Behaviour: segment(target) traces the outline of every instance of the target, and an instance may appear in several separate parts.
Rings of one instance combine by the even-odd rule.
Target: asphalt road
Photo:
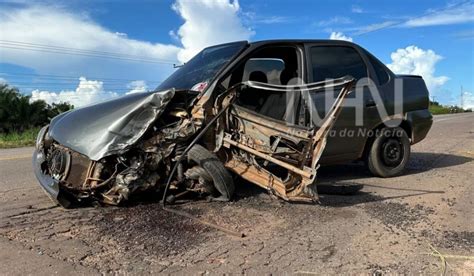
[[[34,275],[122,273],[140,274],[157,272],[188,274],[232,272],[251,274],[274,273],[320,274],[389,272],[430,274],[441,272],[443,265],[439,258],[433,255],[434,249],[448,256],[449,272],[474,273],[474,208],[473,204],[474,152],[474,114],[436,116],[433,128],[426,139],[412,148],[412,155],[405,175],[388,179],[374,178],[359,164],[341,165],[321,168],[319,181],[323,183],[357,183],[366,185],[360,193],[351,196],[331,195],[323,196],[321,205],[290,204],[271,197],[261,190],[245,183],[238,183],[236,201],[229,203],[192,202],[174,207],[248,235],[244,238],[235,238],[191,220],[165,212],[153,201],[146,201],[122,207],[62,209],[53,205],[39,187],[33,176],[30,159],[33,148],[24,148],[0,150],[0,274]]]

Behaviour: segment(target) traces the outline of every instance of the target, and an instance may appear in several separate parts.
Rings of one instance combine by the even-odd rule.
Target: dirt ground
[[[186,218],[164,211],[153,197],[121,207],[64,209],[54,206],[40,189],[33,176],[29,157],[32,148],[0,150],[0,274],[39,274],[50,275],[54,273],[83,274],[146,274],[150,273],[183,274],[220,274],[225,273],[260,274],[312,274],[369,273],[373,274],[394,273],[427,274],[440,273],[444,267],[439,257],[433,256],[435,249],[447,256],[447,273],[474,273],[474,210],[473,206],[474,148],[474,114],[436,116],[433,128],[426,139],[413,147],[411,159],[404,176],[386,179],[372,177],[360,163],[323,167],[319,170],[319,182],[326,184],[364,184],[364,188],[355,195],[322,195],[321,205],[291,204],[272,197],[263,190],[241,180],[237,181],[237,196],[233,202],[224,203],[200,201],[184,202],[173,207],[240,233],[246,233],[244,238],[234,237]]]

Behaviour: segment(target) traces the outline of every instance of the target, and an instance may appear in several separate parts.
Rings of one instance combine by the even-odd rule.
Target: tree
[[[67,103],[54,103],[50,105],[41,100],[31,101],[31,97],[21,94],[17,88],[9,86],[8,84],[0,84],[0,132],[4,132],[7,133],[12,131],[21,132],[30,128],[43,126],[48,123],[50,119],[61,113],[69,110],[73,108],[73,106]]]

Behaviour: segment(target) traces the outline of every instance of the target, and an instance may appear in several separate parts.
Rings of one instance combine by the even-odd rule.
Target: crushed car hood
[[[161,115],[167,105],[173,97],[175,93],[174,89],[163,91],[132,94],[109,101],[81,108],[64,113],[54,118],[51,122],[49,130],[49,135],[60,144],[82,154],[95,161],[107,156],[120,153],[138,141],[145,132],[156,119]]]

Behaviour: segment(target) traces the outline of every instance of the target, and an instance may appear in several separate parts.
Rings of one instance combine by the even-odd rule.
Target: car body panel
[[[410,111],[406,113],[406,120],[409,122],[412,129],[411,134],[411,144],[415,144],[419,142],[424,139],[427,135],[433,123],[433,117],[431,113],[430,113],[428,109],[423,109],[421,110]]]
[[[102,103],[85,107],[69,112],[60,115],[52,120],[49,130],[49,136],[62,145],[86,156],[92,160],[96,161],[104,157],[122,152],[138,141],[153,122],[158,118],[174,95],[174,90],[166,90],[166,91],[139,93],[132,94]]]

